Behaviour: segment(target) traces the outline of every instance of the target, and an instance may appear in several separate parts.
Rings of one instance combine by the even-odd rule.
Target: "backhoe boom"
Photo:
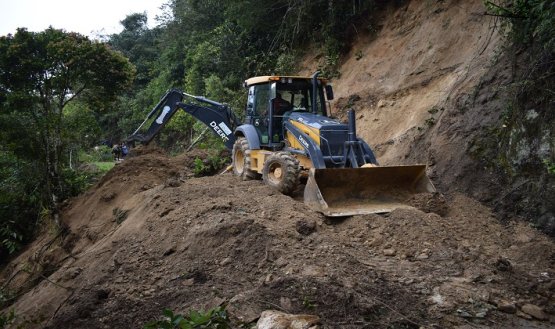
[[[228,106],[206,98],[204,97],[187,94],[175,89],[171,89],[161,99],[159,103],[150,111],[146,118],[133,134],[126,139],[128,142],[137,141],[143,144],[148,144],[170,120],[177,111],[181,109],[190,114],[210,128],[215,135],[221,138],[227,148],[232,150],[235,139],[233,132],[240,123],[233,112]],[[139,131],[145,123],[154,117],[157,117],[152,122],[146,133],[142,134]],[[183,102],[190,99],[207,104],[205,107],[191,102]]]

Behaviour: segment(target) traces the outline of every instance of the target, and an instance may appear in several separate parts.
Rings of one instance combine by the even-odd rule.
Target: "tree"
[[[18,29],[16,34],[0,37],[0,114],[2,118],[0,125],[2,142],[6,147],[3,151],[25,161],[33,163],[40,171],[42,205],[56,217],[56,204],[64,195],[64,184],[62,176],[64,149],[64,111],[67,105],[78,100],[99,111],[108,109],[111,102],[131,84],[135,70],[127,59],[120,54],[109,49],[105,44],[90,40],[80,34],[49,28],[42,32],[30,32],[25,29]]]
[[[143,88],[155,76],[153,73],[153,67],[160,54],[157,44],[157,36],[159,33],[159,29],[148,29],[147,22],[147,17],[146,13],[135,13],[127,16],[120,22],[123,27],[123,31],[118,34],[111,35],[109,41],[110,46],[121,52],[136,66],[137,74],[134,81],[134,89]]]

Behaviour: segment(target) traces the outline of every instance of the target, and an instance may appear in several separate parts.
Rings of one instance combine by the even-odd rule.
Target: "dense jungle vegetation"
[[[328,78],[337,75],[340,57],[348,48],[352,37],[358,33],[377,33],[371,15],[380,7],[400,4],[404,2],[361,0],[340,1],[326,0],[227,0],[223,1],[171,0],[164,6],[165,12],[155,28],[149,28],[145,13],[135,13],[122,19],[123,32],[95,40],[67,31],[48,29],[42,32],[31,32],[20,28],[15,35],[0,36],[0,258],[2,262],[32,238],[39,228],[52,227],[61,231],[56,217],[63,201],[85,189],[94,178],[94,173],[82,163],[110,159],[109,149],[104,148],[92,149],[103,141],[119,142],[132,132],[169,88],[179,88],[190,94],[201,95],[231,105],[240,117],[245,97],[241,84],[246,78],[258,75],[296,73],[298,59],[307,51],[320,53],[319,68]],[[533,49],[531,64],[534,68],[526,83],[527,89],[521,89],[515,96],[539,92],[544,102],[553,105],[553,76],[555,37],[553,22],[555,7],[551,1],[486,1],[488,12],[507,24],[511,42],[519,49]],[[192,117],[177,114],[158,139],[158,144],[175,152],[185,149],[203,129]],[[208,138],[204,144],[217,145],[217,140]]]

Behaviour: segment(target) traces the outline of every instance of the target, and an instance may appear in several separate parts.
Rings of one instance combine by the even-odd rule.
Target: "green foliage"
[[[205,174],[206,170],[207,170],[207,166],[205,166],[203,160],[197,157],[194,160],[194,167],[193,171],[196,176],[200,176],[204,174]]]
[[[548,159],[544,159],[543,162],[546,168],[548,173],[555,176],[555,162],[553,162]]]
[[[36,168],[32,163],[22,160],[15,156],[13,152],[3,151],[0,146],[0,259],[5,260],[8,254],[12,254],[21,248],[22,244],[30,239],[35,229],[37,215],[41,207],[40,190],[40,181],[37,176]]]
[[[144,329],[172,329],[176,328],[181,329],[193,329],[197,328],[216,329],[224,329],[231,328],[227,313],[224,307],[217,307],[204,312],[199,312],[192,309],[187,316],[185,316],[178,314],[174,314],[172,310],[166,309],[163,311],[164,319],[160,320],[154,320],[147,323],[144,327]]]
[[[0,256],[12,253],[24,242],[31,238],[40,217],[41,210],[46,209],[49,214],[55,214],[58,202],[81,191],[89,177],[72,169],[69,161],[80,148],[93,146],[101,131],[97,117],[108,110],[115,99],[132,81],[134,70],[129,61],[120,54],[109,49],[105,44],[90,40],[82,35],[49,28],[41,32],[31,32],[19,28],[15,34],[0,37],[0,160],[2,164],[0,171],[0,220],[1,233]]]
[[[212,74],[205,79],[204,78],[205,93],[207,97],[213,99],[217,100],[221,103],[225,103],[229,101],[232,97],[233,91],[225,86],[223,81],[218,77],[214,74]]]
[[[63,199],[66,199],[77,195],[83,191],[90,186],[95,176],[95,175],[89,172],[84,171],[80,171],[69,168],[63,168],[61,174],[61,178],[63,182],[64,186],[63,192],[65,192],[59,196]]]
[[[10,254],[11,254],[20,249],[23,240],[23,236],[13,229],[15,225],[15,221],[6,221],[0,229],[0,238],[2,238],[0,245]]]
[[[348,2],[316,0],[302,1],[276,0],[216,1],[176,0],[168,3],[161,27],[151,30],[146,29],[146,15],[139,13],[129,15],[122,22],[124,29],[120,34],[112,35],[109,42],[112,47],[123,52],[137,68],[137,76],[131,92],[120,98],[120,115],[116,117],[103,117],[101,125],[108,126],[112,136],[129,135],[142,121],[146,115],[168,88],[179,88],[190,94],[203,95],[218,102],[229,104],[238,117],[243,117],[246,95],[241,86],[243,81],[252,76],[274,74],[295,74],[301,56],[308,43],[316,44],[316,51],[323,53],[320,69],[326,77],[337,77],[341,53],[346,52],[349,38],[355,34],[356,20],[368,18],[375,6],[374,1],[368,0]],[[196,125],[194,118],[179,111],[156,138],[157,144],[174,152],[185,149],[204,128]],[[208,136],[202,144],[219,143],[218,139]]]
[[[555,133],[555,116],[552,111],[555,100],[555,19],[555,8],[553,1],[543,0],[506,0],[504,1],[484,1],[489,14],[500,18],[505,34],[510,44],[509,54],[513,55],[513,60],[523,62],[522,71],[516,73],[515,81],[506,88],[510,96],[507,100],[505,109],[502,114],[502,128],[497,129],[497,146],[495,152],[516,162],[515,157],[521,158],[527,144],[531,146],[533,139],[549,146],[553,155],[553,137]],[[544,160],[546,154],[535,156],[528,153],[526,161],[536,167]],[[527,115],[532,112],[542,118],[537,121]],[[498,148],[505,151],[498,153]]]
[[[203,160],[198,157],[195,158],[193,164],[194,164],[193,171],[196,176],[204,176],[211,175],[215,173],[219,170],[223,168],[224,165],[230,161],[229,157],[222,156],[220,155],[221,152],[210,154],[207,159]]]
[[[99,130],[90,108],[94,108],[99,111],[108,107],[111,101],[124,90],[131,81],[133,73],[131,65],[121,54],[111,51],[102,43],[90,41],[87,37],[50,28],[42,32],[29,32],[24,29],[18,29],[17,34],[0,37],[0,107],[6,119],[9,123],[2,127],[7,132],[2,136],[15,147],[16,155],[32,161],[42,161],[46,167],[43,187],[48,189],[46,195],[52,194],[59,184],[57,177],[61,169],[64,150],[69,144],[88,144],[94,140]],[[27,150],[18,147],[22,144],[28,145]]]
[[[107,161],[109,162],[92,162],[93,165],[103,174],[107,172],[112,169],[115,165],[116,164],[112,161]]]
[[[503,53],[513,62],[512,71],[512,82],[502,88],[504,105],[498,124],[491,126],[472,142],[470,150],[473,155],[480,158],[487,167],[503,174],[506,184],[510,186],[500,203],[512,211],[537,223],[549,233],[553,233],[553,213],[555,206],[551,197],[555,181],[553,176],[555,155],[555,113],[552,108],[555,103],[555,19],[555,7],[552,0],[497,0],[484,2],[488,10],[487,14],[495,17],[496,27],[501,27],[501,33],[507,38]],[[523,188],[522,182],[528,183]],[[477,89],[481,87],[481,81]]]
[[[536,44],[542,45],[543,50],[552,52],[555,47],[555,23],[553,19],[555,12],[555,7],[552,0],[505,0],[503,1],[484,1],[488,12],[503,18],[502,24],[509,25],[507,31],[508,35],[514,43],[530,46]]]
[[[75,148],[88,148],[94,146],[101,138],[101,134],[102,130],[94,112],[86,103],[81,102],[77,103],[70,103],[67,105],[63,114],[62,123],[63,130],[62,131],[62,139]]]
[[[110,161],[113,159],[112,150],[111,148],[105,145],[99,145],[101,146],[96,146],[92,149],[90,153],[86,153],[82,151],[79,156],[80,160],[84,162],[101,162]]]
[[[511,41],[513,48],[513,54],[526,49],[526,60],[528,71],[525,78],[517,82],[517,96],[528,94],[536,94],[535,97],[541,97],[542,101],[552,102],[555,95],[555,79],[553,75],[555,68],[555,18],[555,7],[552,0],[505,0],[503,1],[485,1],[486,8],[490,14],[501,18],[501,22],[507,37]]]
[[[0,329],[8,328],[9,325],[13,324],[14,321],[16,317],[15,312],[13,309],[8,312],[9,313],[3,314],[5,313],[0,313]]]
[[[97,104],[106,104],[107,100],[112,99],[125,89],[132,78],[133,71],[127,60],[121,55],[111,51],[102,43],[90,41],[87,37],[74,33],[67,33],[61,30],[50,28],[42,32],[29,32],[24,29],[18,29],[15,35],[9,35],[0,38],[0,66],[2,70],[0,76],[0,90],[12,91],[8,94],[8,105],[14,106],[39,100],[44,102],[37,107],[46,114],[50,112],[59,113],[66,104],[80,95]],[[36,110],[34,106],[27,111]]]
[[[338,70],[339,65],[339,61],[341,53],[341,43],[337,40],[330,38],[328,38],[326,42],[324,62],[319,66],[319,70],[321,71],[323,76],[330,78],[334,78],[339,77],[340,73]]]
[[[275,70],[277,74],[292,75],[296,72],[298,56],[293,51],[284,50],[277,58]]]

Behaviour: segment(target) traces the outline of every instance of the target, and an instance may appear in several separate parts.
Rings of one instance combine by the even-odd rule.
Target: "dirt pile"
[[[305,313],[319,315],[323,328],[454,327],[466,325],[513,327],[524,326],[548,327],[547,318],[554,313],[555,255],[553,242],[523,224],[500,225],[487,208],[461,195],[418,195],[411,202],[422,209],[397,210],[387,215],[357,216],[341,220],[330,220],[310,211],[301,203],[278,193],[258,181],[241,181],[229,174],[193,179],[189,166],[192,157],[171,158],[155,150],[120,163],[94,188],[68,205],[63,217],[71,233],[50,244],[45,253],[51,260],[51,272],[10,306],[22,318],[37,321],[42,328],[139,328],[168,308],[178,312],[226,304],[235,326],[255,321],[264,310],[273,309],[290,313]],[[33,262],[32,253],[43,248],[45,239],[35,245],[14,263],[19,265],[3,272],[4,279],[16,274],[13,283],[24,279],[18,269]],[[524,305],[535,305],[540,312],[532,316]]]

